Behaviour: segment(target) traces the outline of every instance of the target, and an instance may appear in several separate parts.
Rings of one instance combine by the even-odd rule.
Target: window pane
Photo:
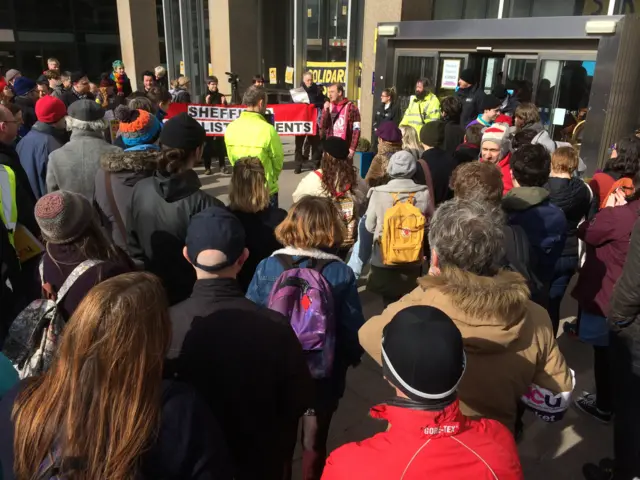
[[[433,19],[436,20],[457,19],[461,19],[462,17],[464,6],[464,0],[436,0],[435,3],[434,14]]]
[[[607,13],[609,2],[614,0],[583,1],[579,0],[505,0],[504,17],[527,17],[558,16],[591,15],[606,15]]]

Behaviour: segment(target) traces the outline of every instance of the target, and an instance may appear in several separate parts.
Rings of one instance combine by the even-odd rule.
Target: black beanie
[[[204,144],[206,137],[206,132],[200,123],[186,113],[183,112],[167,121],[163,127],[159,139],[161,145],[173,148],[182,149],[188,151],[193,151]]]
[[[426,306],[412,306],[397,313],[383,331],[382,350],[383,375],[409,398],[417,402],[426,403],[448,399],[452,401],[456,398],[455,393],[464,373],[466,363],[462,337],[460,332],[449,316],[437,308]]]
[[[473,69],[468,68],[461,71],[459,78],[464,81],[470,84],[475,84],[475,73]]]
[[[444,129],[446,124],[440,120],[433,120],[423,125],[420,131],[420,140],[422,144],[432,147],[437,148],[441,147],[444,142],[445,133]]]
[[[349,154],[349,146],[345,139],[338,137],[329,136],[323,143],[323,150],[327,153],[333,157],[337,159],[347,159]]]
[[[483,112],[486,110],[494,109],[500,107],[502,104],[502,100],[492,94],[488,94],[483,97],[481,104],[481,111]]]

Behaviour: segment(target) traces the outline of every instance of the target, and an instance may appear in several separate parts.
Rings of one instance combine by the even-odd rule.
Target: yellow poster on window
[[[272,84],[276,84],[277,82],[277,68],[269,68],[269,83]]]
[[[294,68],[289,66],[287,68],[286,66],[285,79],[285,83],[293,85]]]

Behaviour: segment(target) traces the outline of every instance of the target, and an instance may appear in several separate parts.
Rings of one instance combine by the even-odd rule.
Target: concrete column
[[[157,29],[157,13],[155,0],[117,0],[117,5],[120,41],[123,61],[134,91],[138,89],[138,82],[142,81],[139,77],[144,70],[151,70],[160,63],[159,39]]]
[[[241,79],[239,90],[240,96],[251,83],[253,76],[258,73],[269,73],[260,71],[259,44],[259,24],[262,20],[259,16],[259,0],[209,0],[211,58],[214,72],[220,78],[223,93],[230,93],[230,89],[221,78],[226,78],[223,72],[230,71],[238,74]]]
[[[361,104],[362,132],[365,137],[371,140],[372,120],[374,106],[378,104],[379,99],[374,99],[371,93],[371,87],[372,77],[375,66],[375,41],[378,22],[393,22],[401,20],[402,5],[403,0],[367,0],[364,15],[364,22],[362,60],[363,64],[362,81]],[[390,83],[385,86],[392,86]]]

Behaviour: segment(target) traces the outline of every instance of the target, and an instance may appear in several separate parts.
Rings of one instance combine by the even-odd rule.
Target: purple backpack
[[[317,379],[329,377],[332,371],[335,347],[335,309],[331,286],[322,275],[323,268],[334,260],[321,260],[303,257],[295,261],[289,255],[275,255],[274,257],[281,263],[285,270],[277,279],[269,295],[267,304],[269,308],[282,314],[288,319],[302,346],[312,377]],[[308,267],[303,267],[298,266],[303,262],[308,260]]]

